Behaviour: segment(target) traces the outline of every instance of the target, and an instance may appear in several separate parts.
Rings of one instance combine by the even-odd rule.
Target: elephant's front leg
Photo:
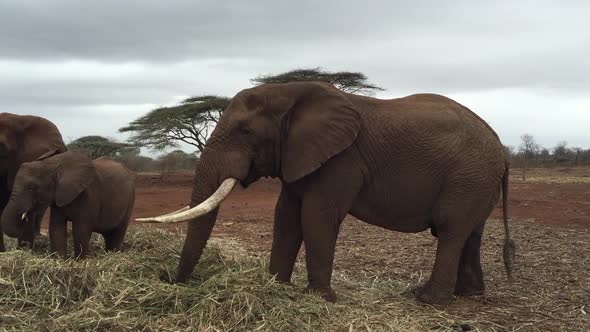
[[[33,249],[35,236],[37,235],[36,231],[37,229],[37,225],[40,225],[42,216],[38,213],[34,212],[30,212],[28,215],[28,219],[25,221],[25,225],[23,229],[23,233],[18,237],[17,244],[19,248],[24,248],[29,247],[27,248]]]
[[[4,243],[4,235],[0,227],[0,252],[5,252],[6,250]]]
[[[301,210],[301,204],[298,198],[291,194],[283,187],[275,209],[275,216],[272,248],[271,252],[270,269],[270,273],[276,276],[279,281],[286,282],[290,282],[295,262],[302,243]]]
[[[6,250],[4,243],[4,233],[2,232],[2,228],[0,224],[0,252],[5,252]],[[3,208],[0,208],[0,216],[2,216],[3,212]]]
[[[303,203],[302,216],[302,222],[303,236],[306,252],[306,263],[309,284],[307,290],[317,292],[326,300],[332,302],[336,302],[336,295],[331,286],[331,278],[333,270],[333,264],[336,244],[341,222],[345,216],[340,216],[339,209],[330,204],[317,195],[312,195],[315,197],[306,197]]]
[[[59,256],[65,258],[67,254],[67,219],[62,212],[56,209],[51,209],[50,218],[49,228],[49,232],[50,248],[52,254],[57,252]]]
[[[89,251],[89,244],[92,234],[91,223],[87,222],[88,218],[82,218],[76,221],[72,220],[72,230],[74,241],[74,256],[77,258],[84,259]]]

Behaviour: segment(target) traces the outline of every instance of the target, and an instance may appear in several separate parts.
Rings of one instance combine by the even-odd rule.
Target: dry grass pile
[[[260,257],[248,255],[232,240],[215,240],[210,243],[189,285],[176,285],[168,282],[174,274],[184,236],[179,233],[140,227],[131,230],[126,240],[127,248],[122,253],[103,253],[98,239],[93,241],[93,256],[83,261],[55,259],[47,256],[46,238],[35,252],[17,250],[0,254],[0,330],[76,331],[93,330],[124,331],[385,331],[585,331],[590,329],[589,303],[590,297],[590,246],[587,231],[559,230],[521,221],[512,224],[519,249],[514,283],[507,282],[501,264],[501,223],[493,221],[487,224],[483,252],[488,293],[480,297],[461,298],[449,307],[437,308],[415,302],[412,290],[427,278],[431,266],[435,241],[426,233],[411,235],[384,231],[358,223],[348,222],[339,246],[333,284],[340,298],[337,304],[326,303],[318,297],[304,294],[305,270],[300,261],[297,267],[293,287],[274,282],[267,272],[267,253]]]
[[[95,237],[93,241],[93,256],[83,261],[58,259],[47,256],[47,239],[42,239],[35,251],[15,250],[0,254],[0,330],[59,331],[107,330],[160,331],[241,331],[368,330],[420,331],[434,327],[447,330],[459,325],[452,321],[431,325],[430,319],[409,316],[402,308],[389,308],[383,304],[407,291],[408,285],[399,283],[394,280],[364,278],[361,282],[342,275],[336,277],[342,300],[336,305],[327,303],[315,296],[303,294],[300,288],[280,284],[274,281],[267,272],[266,259],[245,256],[240,248],[230,241],[218,239],[209,245],[189,286],[167,283],[174,274],[183,238],[181,234],[155,229],[137,228],[131,230],[126,241],[127,249],[120,253],[106,253],[101,250],[102,245]],[[298,273],[296,284],[303,285],[303,275]]]

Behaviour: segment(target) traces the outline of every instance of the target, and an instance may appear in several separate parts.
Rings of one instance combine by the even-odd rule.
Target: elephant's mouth
[[[261,177],[255,166],[256,165],[252,162],[250,165],[250,169],[249,169],[247,177],[244,180],[240,181],[240,185],[244,188],[246,188],[251,184],[255,182]]]

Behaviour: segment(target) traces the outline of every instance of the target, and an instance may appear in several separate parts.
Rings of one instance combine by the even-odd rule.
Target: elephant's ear
[[[57,149],[53,149],[46,152],[37,158],[36,160],[39,161],[49,158],[59,153],[59,151]]]
[[[84,191],[96,178],[96,171],[93,162],[87,157],[79,153],[70,151],[60,154],[61,158],[57,173],[57,182],[55,198],[56,206],[61,207],[70,203]]]
[[[331,85],[322,83],[292,83],[298,91],[296,99],[283,120],[286,128],[286,136],[283,140],[281,165],[283,179],[287,182],[293,182],[313,172],[332,157],[349,147],[356,140],[360,127],[360,117],[354,106],[341,92]]]

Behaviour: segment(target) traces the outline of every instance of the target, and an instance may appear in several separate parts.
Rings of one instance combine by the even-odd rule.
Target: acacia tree
[[[73,150],[78,151],[88,156],[89,158],[94,159],[101,157],[109,157],[114,158],[126,154],[131,154],[138,155],[140,149],[130,144],[120,143],[108,138],[100,136],[83,136],[71,142],[67,146],[68,150]]]
[[[127,127],[120,128],[119,132],[132,132],[129,142],[135,145],[148,147],[153,150],[163,150],[170,147],[177,147],[180,141],[195,147],[202,152],[210,133],[215,127],[223,111],[230,102],[230,98],[210,95],[187,98],[179,105],[171,107],[164,107],[156,109],[130,123]]]
[[[210,134],[217,124],[223,111],[229,104],[230,98],[209,95],[187,98],[176,106],[159,108],[154,110],[130,123],[127,127],[120,128],[119,131],[133,133],[128,142],[138,146],[144,146],[156,151],[160,151],[172,147],[178,147],[178,142],[183,142],[197,148],[199,152],[203,151]],[[346,92],[368,94],[383,90],[382,88],[367,82],[367,78],[364,74],[356,72],[330,72],[324,71],[319,68],[312,69],[299,69],[276,75],[268,75],[258,76],[250,81],[256,85],[267,83],[283,83],[295,81],[319,81],[328,82],[334,85],[339,89]]]
[[[365,74],[358,72],[327,72],[318,67],[310,69],[297,69],[279,74],[262,75],[252,79],[251,82],[256,85],[267,83],[284,83],[296,81],[318,81],[331,83],[337,88],[344,92],[371,95],[378,91],[384,91],[384,89],[376,85],[367,82],[368,78]]]

